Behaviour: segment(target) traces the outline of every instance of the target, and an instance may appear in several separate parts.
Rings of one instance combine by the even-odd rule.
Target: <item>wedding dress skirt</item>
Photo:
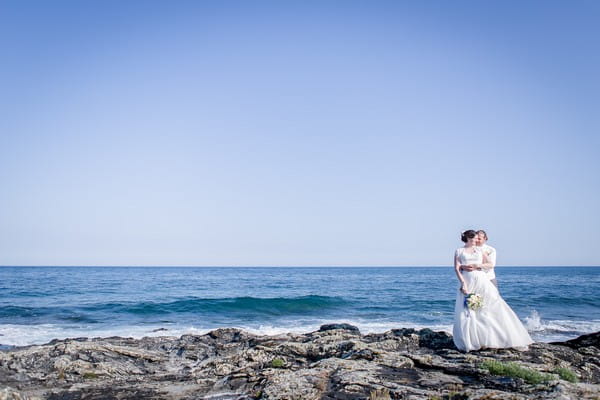
[[[465,304],[465,296],[459,289],[456,299],[453,332],[454,342],[457,348],[463,351],[470,351],[485,348],[524,348],[533,342],[527,331],[517,316],[500,295],[495,285],[490,281],[485,272],[481,271],[463,271],[462,275],[465,280],[469,293],[479,294],[483,299],[483,306],[477,310],[470,310]]]

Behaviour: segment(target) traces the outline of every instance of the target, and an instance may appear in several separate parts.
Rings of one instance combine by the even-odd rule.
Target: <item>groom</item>
[[[488,260],[488,262],[480,265],[461,265],[461,269],[466,271],[483,270],[492,283],[497,287],[497,282],[494,270],[496,263],[496,249],[491,246],[487,245],[488,236],[484,230],[477,230],[476,245],[481,248]]]

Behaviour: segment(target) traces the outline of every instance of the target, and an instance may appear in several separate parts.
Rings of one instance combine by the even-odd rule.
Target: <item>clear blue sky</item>
[[[338,1],[225,1],[3,1],[0,5],[0,189],[0,265],[449,265],[462,229],[486,228],[499,252],[500,265],[600,265],[600,168],[599,153],[600,112],[600,3],[593,1],[554,2]]]

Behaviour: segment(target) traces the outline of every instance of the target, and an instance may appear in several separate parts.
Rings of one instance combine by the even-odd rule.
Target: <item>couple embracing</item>
[[[457,348],[463,351],[468,351],[486,348],[512,348],[523,349],[532,343],[532,339],[518,317],[502,298],[498,290],[494,272],[496,260],[496,250],[485,243],[488,235],[483,231],[468,230],[462,233],[461,239],[466,245],[457,249],[454,256],[454,265],[456,274],[461,285],[457,293],[455,307],[453,333],[454,342]]]

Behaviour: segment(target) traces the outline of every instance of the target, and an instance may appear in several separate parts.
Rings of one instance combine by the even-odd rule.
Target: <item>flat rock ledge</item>
[[[140,339],[114,337],[55,340],[47,344],[9,349],[0,351],[0,400],[153,399],[200,399],[223,400],[276,399],[299,400],[328,399],[351,400],[425,399],[429,400],[494,399],[600,399],[600,332],[562,343],[535,343],[526,351],[507,349],[463,353],[456,349],[449,334],[430,330],[396,329],[380,334],[361,334],[356,327],[346,324],[325,325],[318,331],[305,334],[288,334],[273,336],[258,336],[233,328],[218,329],[203,335],[186,335],[179,337],[148,337]],[[482,364],[487,360],[517,363],[524,367],[544,373],[555,373],[558,368],[565,368],[577,375],[578,383],[567,382],[555,375],[544,383],[531,384],[518,377],[492,375]]]

